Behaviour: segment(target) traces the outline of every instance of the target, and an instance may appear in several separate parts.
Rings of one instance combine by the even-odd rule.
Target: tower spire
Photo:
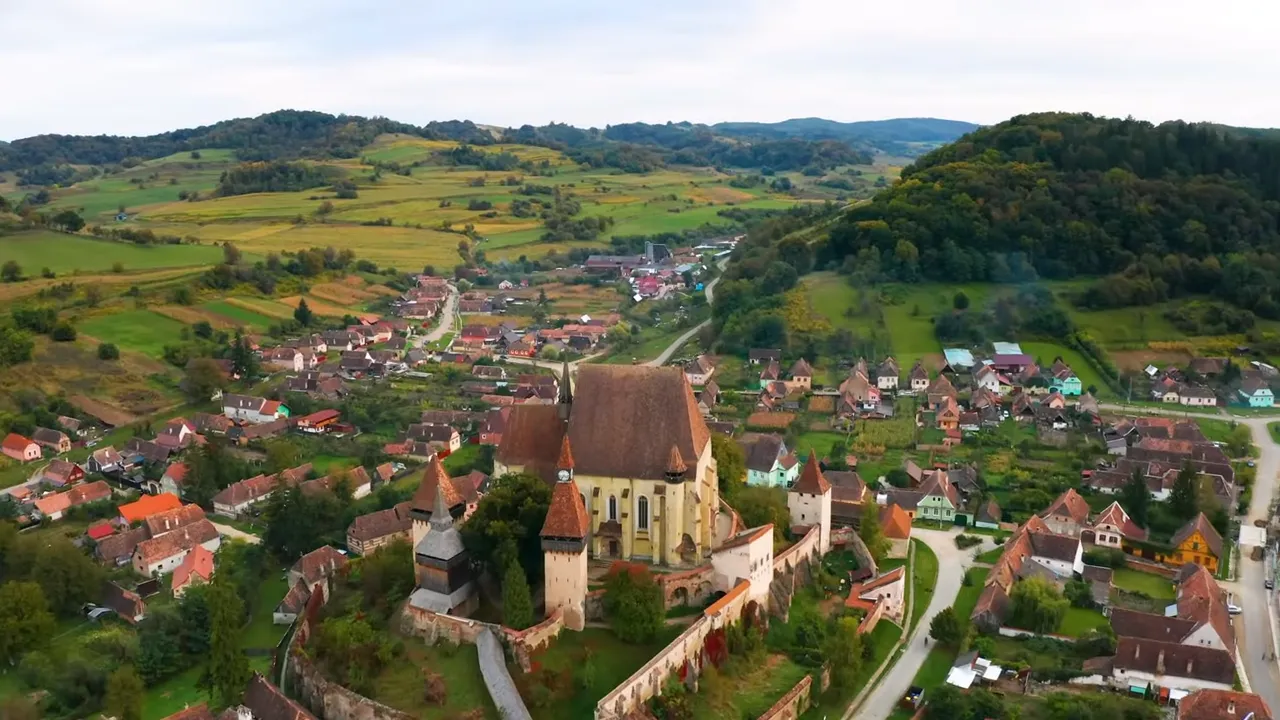
[[[568,421],[573,400],[572,389],[571,369],[567,360],[563,361],[559,379],[558,408],[558,416],[564,423]]]
[[[565,434],[563,435],[556,467],[558,478],[561,482],[566,482],[572,478],[574,467],[574,461],[570,445],[569,435],[566,428]]]

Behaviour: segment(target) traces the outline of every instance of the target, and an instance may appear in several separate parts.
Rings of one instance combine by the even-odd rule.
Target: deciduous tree
[[[884,534],[880,519],[880,506],[873,502],[864,502],[859,529],[859,535],[877,563],[883,559],[892,546],[891,541]]]
[[[1055,587],[1041,578],[1029,578],[1014,585],[1011,594],[1010,624],[1040,633],[1056,632],[1070,604]]]
[[[831,682],[834,687],[845,690],[853,688],[864,662],[863,651],[863,637],[858,632],[859,621],[855,618],[846,616],[836,621],[833,631],[829,634],[823,652],[824,658],[831,668]]]
[[[947,607],[934,616],[930,625],[930,636],[941,644],[958,648],[964,637],[964,624],[956,613],[954,607]]]
[[[498,551],[505,543],[512,543],[527,578],[532,582],[540,582],[543,575],[543,559],[539,534],[545,519],[550,502],[551,490],[541,478],[525,474],[506,474],[493,480],[491,489],[480,501],[474,513],[460,529],[466,546],[476,560],[485,563],[494,574],[505,570],[505,558],[501,558]]]
[[[648,571],[642,568],[634,571],[625,568],[613,572],[606,582],[604,601],[605,610],[614,631],[623,641],[631,643],[643,643],[651,641],[661,631],[665,618],[665,608],[661,589]]]
[[[727,497],[733,497],[738,489],[744,486],[746,475],[746,462],[745,455],[740,445],[731,438],[720,433],[714,433],[711,438],[712,442],[712,453],[717,465],[717,475],[720,491]]]
[[[0,659],[10,663],[32,648],[37,647],[51,635],[55,627],[55,621],[40,585],[34,582],[8,581],[0,585]]]
[[[141,679],[131,665],[122,665],[109,676],[104,701],[106,714],[120,720],[141,720],[143,704],[145,697],[145,688]]]

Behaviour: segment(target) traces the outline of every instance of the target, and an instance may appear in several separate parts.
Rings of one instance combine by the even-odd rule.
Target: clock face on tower
[[[562,469],[558,471],[558,476],[559,480],[563,482],[567,482],[570,478],[571,474],[570,470],[566,469]]]

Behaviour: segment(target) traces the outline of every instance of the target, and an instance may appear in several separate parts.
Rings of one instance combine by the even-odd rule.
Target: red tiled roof
[[[174,571],[172,576],[171,585],[175,590],[186,585],[197,577],[205,583],[211,581],[214,570],[214,554],[200,545],[196,545],[188,554]]]
[[[907,512],[897,504],[890,504],[881,508],[879,513],[882,530],[886,538],[893,539],[909,539],[911,535],[911,519]]]
[[[437,456],[433,456],[426,470],[412,501],[412,507],[417,510],[431,513],[435,505],[436,493],[443,488],[446,507],[453,508],[464,503],[464,499],[458,492]]]
[[[551,502],[539,536],[546,538],[571,538],[578,539],[585,538],[589,527],[589,522],[583,500],[576,482],[571,479],[566,482],[557,482],[554,487]]]
[[[1074,522],[1082,524],[1087,521],[1090,510],[1086,501],[1078,494],[1074,488],[1069,488],[1056,499],[1045,511],[1041,513],[1041,517],[1047,517],[1051,515],[1057,515],[1070,518]]]
[[[1191,693],[1178,703],[1178,720],[1242,720],[1252,715],[1252,720],[1274,720],[1271,710],[1264,699],[1255,694],[1234,691],[1202,689]]]
[[[16,433],[9,433],[4,439],[2,445],[4,449],[11,450],[18,452],[22,452],[34,442],[27,438]]]
[[[143,524],[146,528],[150,537],[157,537],[180,527],[192,524],[206,518],[205,512],[200,506],[193,504],[188,504],[181,507],[158,513],[147,518]]]
[[[108,521],[102,521],[89,527],[86,532],[87,536],[96,541],[100,541],[115,533],[115,527]]]
[[[821,495],[830,491],[831,485],[824,476],[818,464],[815,453],[811,448],[809,456],[799,478],[793,486],[792,491],[806,494]]]
[[[214,539],[218,536],[217,530],[209,520],[205,519],[155,538],[139,543],[134,552],[144,566],[150,566],[161,560],[172,557],[182,552],[190,550],[196,546]]]
[[[182,507],[181,500],[175,495],[171,493],[162,493],[157,495],[145,495],[135,502],[119,506],[120,516],[128,523],[138,522],[165,511],[174,510]]]

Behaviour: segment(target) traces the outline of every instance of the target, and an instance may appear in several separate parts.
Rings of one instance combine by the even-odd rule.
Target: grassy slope
[[[912,540],[915,550],[915,558],[912,573],[913,592],[912,611],[910,625],[913,629],[917,625],[932,599],[937,580],[939,566],[937,556],[923,541]]]
[[[38,276],[42,268],[46,267],[61,275],[76,272],[100,272],[112,270],[115,263],[120,262],[126,270],[146,270],[164,268],[205,266],[215,264],[222,259],[222,248],[199,245],[175,245],[141,246],[49,231],[27,231],[0,238],[0,257],[17,261],[27,276]]]

